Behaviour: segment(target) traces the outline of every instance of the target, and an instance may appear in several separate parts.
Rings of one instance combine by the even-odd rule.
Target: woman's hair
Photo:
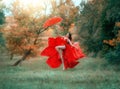
[[[69,36],[68,37],[71,42],[72,39],[72,34],[69,32],[68,31]]]

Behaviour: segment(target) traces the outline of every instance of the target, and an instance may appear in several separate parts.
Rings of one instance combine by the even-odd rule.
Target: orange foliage
[[[8,49],[12,54],[23,55],[27,50],[32,49],[31,53],[29,57],[32,56],[30,57],[34,57],[38,55],[40,44],[41,46],[40,40],[38,40],[38,43],[34,45],[33,40],[34,42],[34,40],[37,36],[37,34],[36,34],[32,31],[26,27],[12,26],[11,25],[11,29],[6,30],[5,29],[4,34],[6,38],[6,45]]]
[[[117,36],[117,38],[114,38],[110,40],[103,40],[103,43],[108,44],[111,46],[116,46],[119,42],[120,44],[120,31],[119,29]]]
[[[120,27],[120,22],[116,22],[115,25],[115,26]]]

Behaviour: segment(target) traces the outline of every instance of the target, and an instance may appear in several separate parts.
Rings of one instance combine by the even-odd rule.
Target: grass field
[[[0,89],[120,89],[120,71],[118,70],[113,66],[108,66],[102,59],[96,58],[98,59],[92,58],[85,58],[81,60],[80,59],[80,64],[76,66],[76,68],[63,71],[61,67],[57,69],[52,69],[47,66],[45,62],[46,60],[46,58],[36,58],[24,61],[21,65],[15,67],[10,65],[16,61],[16,58],[13,60],[12,61],[8,59],[8,57],[4,55],[0,57]]]

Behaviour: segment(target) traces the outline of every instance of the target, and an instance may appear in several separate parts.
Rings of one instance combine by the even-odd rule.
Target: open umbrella
[[[57,23],[62,21],[63,19],[60,17],[53,17],[49,19],[43,24],[43,28],[48,28],[46,27],[51,26]]]

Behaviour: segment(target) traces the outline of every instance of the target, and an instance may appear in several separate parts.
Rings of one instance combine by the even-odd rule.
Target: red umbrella
[[[46,27],[51,26],[57,23],[62,21],[63,19],[60,17],[53,17],[49,19],[43,24],[44,29],[45,28],[48,28]]]

